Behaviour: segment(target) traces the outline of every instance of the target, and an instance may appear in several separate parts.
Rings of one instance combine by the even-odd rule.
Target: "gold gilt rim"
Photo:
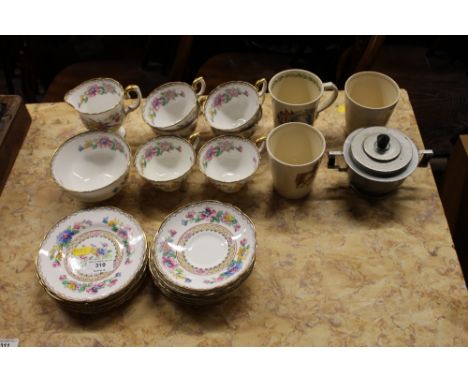
[[[120,99],[116,104],[106,110],[101,112],[91,113],[87,113],[81,112],[77,109],[74,106],[74,105],[67,101],[67,96],[78,88],[90,82],[97,81],[110,81],[117,85],[121,90],[122,92],[122,97],[124,96],[125,92],[125,90],[122,85],[116,80],[112,78],[106,77],[96,77],[98,78],[94,78],[84,81],[76,86],[65,93],[64,98],[65,103],[66,103],[72,107],[81,114],[84,115],[97,115],[106,113],[115,108],[121,101]]]
[[[152,245],[152,249],[150,259],[152,255],[153,262],[150,262],[150,268],[152,263],[155,265],[155,269],[160,273],[164,275],[164,272],[159,269],[157,261],[154,261],[155,252],[154,248],[157,244],[161,229],[167,222],[170,218],[178,213],[183,210],[191,206],[201,205],[207,203],[212,203],[229,207],[237,211],[241,216],[245,217],[248,223],[251,227],[253,231],[253,235],[255,240],[255,245],[253,254],[251,255],[251,259],[248,265],[243,270],[247,269],[255,261],[258,244],[256,230],[255,225],[251,219],[239,208],[231,204],[215,200],[205,200],[201,201],[188,203],[167,215],[163,220],[160,225],[154,237]],[[210,288],[186,288],[177,284],[176,285],[182,289],[190,290],[195,292],[214,291],[220,289],[222,289],[236,281],[240,276],[243,273],[241,272],[227,283],[221,286]]]
[[[213,126],[206,114],[208,109],[207,108],[208,103],[211,97],[220,89],[231,84],[241,84],[249,86],[254,92],[258,96],[258,89],[253,85],[247,82],[243,81],[227,81],[215,87],[208,95],[205,104],[204,112],[204,116],[206,120],[212,128],[216,129],[217,131],[230,132],[235,130],[239,132],[243,130],[242,125],[234,129],[220,129],[219,127]],[[258,112],[262,107],[262,104],[259,103],[255,112],[243,125],[250,123],[256,116]]]
[[[197,164],[199,169],[208,179],[218,183],[228,185],[237,183],[246,182],[254,176],[257,171],[260,164],[261,156],[257,146],[250,139],[234,135],[229,135],[225,134],[213,138],[203,144],[198,151],[197,158]],[[242,179],[231,181],[221,181],[213,178],[206,174],[200,162],[202,159],[202,153],[206,146],[212,142],[219,139],[219,140],[224,138],[233,139],[237,139],[242,140],[251,144],[254,148],[257,154],[257,161],[255,169],[250,175]]]
[[[49,175],[59,187],[65,191],[74,193],[87,194],[93,193],[104,189],[124,178],[129,174],[130,169],[132,161],[132,152],[130,147],[126,141],[121,136],[116,133],[112,132],[86,131],[75,135],[71,137],[66,140],[56,148],[53,154],[49,164]],[[86,190],[84,191],[69,189],[61,184],[59,182],[56,178],[53,171],[53,165],[57,155],[62,148],[68,143],[77,138],[87,135],[92,135],[94,134],[109,134],[113,136],[118,138],[124,145],[128,150],[129,155],[128,158],[125,172],[115,180],[109,184],[92,190]]]
[[[237,128],[229,130],[224,129],[219,129],[211,125],[210,126],[212,130],[216,133],[221,134],[226,134],[235,135],[245,133],[250,130],[255,128],[255,126],[259,123],[262,118],[263,113],[262,108],[261,106],[254,116],[253,121],[252,119],[243,124],[240,128]]]
[[[164,130],[177,130],[177,125],[189,118],[192,113],[198,108],[198,97],[191,85],[185,82],[179,81],[174,81],[172,82],[165,83],[156,88],[152,90],[146,98],[144,107],[142,107],[142,116],[144,121],[150,126],[156,129]],[[148,104],[150,98],[157,92],[167,87],[173,86],[175,85],[184,85],[188,86],[193,93],[195,98],[195,104],[186,115],[172,124],[167,126],[162,127],[149,122],[145,116],[146,105]]]
[[[232,283],[220,288],[212,289],[205,291],[198,291],[191,289],[184,288],[176,284],[171,283],[168,279],[155,268],[154,263],[154,250],[150,254],[150,258],[148,267],[153,281],[161,284],[164,288],[169,289],[174,293],[193,298],[208,298],[221,295],[224,293],[228,293],[238,288],[250,275],[256,261],[256,256],[246,269],[244,273]]]
[[[35,259],[36,275],[41,285],[48,291],[51,289],[44,284],[46,284],[44,279],[39,272],[39,265],[38,263],[40,251],[44,243],[54,229],[55,229],[65,220],[84,212],[89,212],[99,210],[111,210],[122,214],[139,227],[143,235],[143,239],[145,244],[144,253],[140,265],[130,278],[129,282],[114,293],[110,293],[102,298],[80,300],[70,299],[57,293],[53,292],[53,294],[57,296],[59,300],[68,302],[81,304],[86,303],[94,303],[106,300],[111,296],[115,297],[116,294],[126,289],[139,274],[141,269],[145,268],[148,261],[148,242],[146,234],[143,228],[133,216],[116,207],[110,206],[102,206],[100,207],[93,207],[80,210],[66,216],[58,220],[47,232],[44,236],[37,252],[36,251]]]
[[[151,182],[158,184],[164,184],[170,182],[174,182],[183,180],[190,172],[193,168],[196,162],[197,154],[192,144],[186,139],[182,137],[171,135],[164,135],[152,138],[143,144],[139,146],[135,154],[134,158],[133,163],[139,175],[144,179]],[[141,173],[139,168],[137,164],[138,155],[143,148],[148,144],[153,141],[165,138],[174,138],[183,141],[190,146],[193,156],[193,160],[192,164],[189,169],[177,178],[161,181],[150,179],[146,177]]]

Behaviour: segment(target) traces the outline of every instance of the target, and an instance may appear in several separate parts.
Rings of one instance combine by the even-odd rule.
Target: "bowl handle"
[[[206,100],[207,102],[208,96],[206,95],[201,95],[200,97],[199,95],[198,102],[200,106],[201,112],[203,115],[205,111]]]
[[[203,77],[197,77],[192,83],[192,89],[194,90],[197,97],[203,95],[205,91],[206,87],[206,83]],[[200,89],[197,91],[196,92],[197,86],[200,86]]]
[[[197,149],[200,139],[200,134],[199,132],[195,132],[190,135],[188,139],[189,143],[193,146],[195,150]]]
[[[264,101],[264,95],[266,91],[267,87],[267,80],[264,78],[263,78],[256,81],[255,86],[257,88],[257,92],[258,96],[260,99],[260,105],[262,105]]]
[[[266,144],[266,142],[267,136],[262,136],[255,140],[255,143],[260,154],[264,151]]]
[[[140,89],[137,85],[129,85],[125,88],[124,95],[125,99],[130,99],[130,93],[133,92],[137,95],[137,99],[135,101],[133,105],[130,105],[123,110],[126,115],[131,112],[137,109],[139,106],[141,102],[142,96]]]

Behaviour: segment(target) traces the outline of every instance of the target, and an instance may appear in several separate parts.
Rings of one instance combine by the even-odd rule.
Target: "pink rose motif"
[[[95,85],[94,85],[89,88],[88,87],[87,95],[90,96],[95,96],[98,92],[98,87]]]
[[[243,238],[240,243],[243,247],[244,246],[247,244],[247,239],[245,238]]]
[[[215,98],[214,103],[213,101],[213,106],[216,108],[222,105],[222,104],[224,100],[224,96],[222,94],[218,94]]]
[[[176,264],[175,260],[169,257],[164,256],[162,259],[163,259],[163,264],[167,267],[171,269],[177,267],[177,262]]]
[[[163,151],[168,151],[170,148],[170,143],[166,141],[164,141],[160,143],[160,149]]]
[[[175,236],[177,232],[176,230],[172,229],[170,229],[169,232],[171,236]]]
[[[158,110],[161,104],[160,99],[156,97],[156,98],[153,99],[152,104],[151,104],[154,109]]]

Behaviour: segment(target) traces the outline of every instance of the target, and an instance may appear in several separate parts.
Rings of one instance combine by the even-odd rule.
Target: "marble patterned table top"
[[[36,280],[34,258],[43,237],[55,222],[66,215],[88,206],[73,199],[56,186],[49,175],[49,163],[54,150],[66,139],[85,130],[76,113],[64,103],[27,105],[33,122],[0,199],[0,338],[18,338],[21,346],[147,345],[154,346],[251,346],[343,346],[401,346],[468,345],[468,295],[432,174],[429,168],[417,169],[395,194],[384,200],[367,200],[349,188],[346,173],[326,169],[326,160],[322,161],[310,197],[300,201],[288,201],[273,193],[268,161],[265,155],[257,173],[245,189],[237,194],[224,194],[208,184],[198,169],[193,170],[182,190],[168,194],[156,190],[139,178],[134,167],[122,192],[100,205],[113,205],[131,213],[141,224],[151,239],[165,216],[175,209],[192,201],[215,199],[236,205],[251,217],[256,225],[258,242],[257,261],[252,274],[242,287],[221,304],[202,308],[180,306],[161,295],[148,278],[144,286],[130,302],[106,314],[94,317],[82,317],[63,310],[48,296]],[[319,116],[315,124],[325,135],[329,149],[339,149],[344,141],[343,95],[341,91],[338,101]],[[388,125],[402,129],[422,149],[422,143],[407,93],[402,90],[402,97]],[[138,111],[130,114],[125,123],[129,143],[133,151],[153,135]],[[254,139],[272,129],[271,100],[267,96],[261,121]],[[205,140],[212,136],[205,122],[201,117],[198,126]]]

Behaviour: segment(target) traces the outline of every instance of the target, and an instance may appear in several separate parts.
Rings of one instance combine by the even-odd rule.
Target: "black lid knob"
[[[377,147],[379,151],[384,151],[388,148],[389,140],[390,142],[390,137],[386,134],[379,134],[377,137]]]

